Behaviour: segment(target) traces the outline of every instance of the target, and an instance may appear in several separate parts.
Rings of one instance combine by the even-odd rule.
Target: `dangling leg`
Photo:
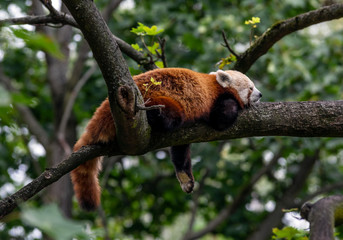
[[[181,105],[176,101],[168,97],[161,96],[155,98],[149,102],[148,106],[152,105],[156,105],[160,104],[165,106],[164,108],[147,111],[147,115],[148,121],[150,125],[154,130],[161,131],[171,131],[179,127],[183,124],[185,116],[184,115],[184,111]],[[175,169],[177,178],[180,183],[181,187],[184,192],[189,193],[193,191],[194,183],[194,178],[192,174],[192,169],[190,155],[190,144],[185,145],[175,146],[171,146],[171,156]]]
[[[194,183],[194,178],[192,172],[192,168],[190,154],[190,144],[185,144],[187,145],[173,146],[171,148],[171,156],[175,169],[177,178],[180,183],[181,187],[184,192],[189,193],[193,191]]]

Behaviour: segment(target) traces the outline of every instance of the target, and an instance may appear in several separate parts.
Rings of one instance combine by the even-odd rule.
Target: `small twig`
[[[144,38],[145,37],[141,36],[141,40],[143,44],[144,47],[146,48],[148,56],[149,56],[150,60],[150,62],[154,62],[153,56],[153,52],[152,54],[149,49],[144,40]]]
[[[66,128],[68,121],[70,118],[75,101],[81,89],[87,81],[95,71],[98,65],[94,64],[82,77],[78,82],[72,91],[69,98],[63,113],[58,129],[58,134],[57,132],[59,142],[64,150],[65,154],[67,155],[71,154],[72,150],[70,146],[67,142],[65,138],[65,134]]]
[[[146,107],[147,106],[140,105],[136,105],[137,110],[145,110],[145,111],[149,110],[158,109],[165,108],[165,105],[154,105]]]
[[[14,25],[28,24],[35,25],[40,25],[42,24],[50,26],[53,26],[48,23],[56,24],[60,24],[58,27],[61,25],[70,25],[78,28],[79,26],[78,25],[70,15],[65,15],[65,16],[61,14],[56,16],[57,15],[48,14],[50,15],[30,16],[29,16],[17,18],[4,19],[0,20],[0,26],[7,25],[5,24]]]
[[[221,44],[229,50],[229,52],[230,52],[238,59],[240,59],[240,55],[237,54],[230,46],[230,44],[229,44],[225,33],[223,29],[222,31],[222,35],[225,45],[223,44]]]
[[[161,54],[160,54],[156,51],[157,56],[162,60],[164,68],[167,68],[168,67],[167,64],[166,56],[165,51],[165,45],[166,41],[165,38],[162,38],[162,40],[159,36],[158,39],[161,49]]]
[[[55,9],[52,5],[51,0],[40,0],[41,3],[48,9],[51,14],[56,16],[60,15],[59,11]]]
[[[58,131],[58,132],[63,133],[65,132],[66,126],[69,119],[76,99],[81,89],[87,81],[90,78],[97,68],[97,65],[95,64],[90,68],[88,70],[81,78],[75,86],[71,93],[63,113],[62,119],[59,126]]]

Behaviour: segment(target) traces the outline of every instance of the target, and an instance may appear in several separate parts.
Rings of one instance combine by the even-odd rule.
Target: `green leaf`
[[[77,235],[83,237],[83,239],[86,239],[87,235],[84,230],[84,224],[69,220],[63,217],[58,208],[55,204],[50,204],[52,205],[47,205],[36,209],[25,207],[23,209],[21,216],[22,221],[31,226],[38,228],[48,235],[54,239],[58,240],[62,240],[71,239]]]
[[[164,68],[164,65],[162,61],[157,61],[156,63],[155,61],[155,65],[159,68]]]
[[[306,235],[306,232],[302,230],[299,230],[295,228],[291,227],[284,227],[283,229],[273,228],[273,235],[272,239],[276,239],[276,240],[280,239],[293,240],[305,240],[308,238],[304,235]]]
[[[230,56],[226,58],[223,58],[216,64],[219,65],[219,69],[223,69],[225,66],[230,64],[238,60],[237,59],[233,54],[230,54]]]
[[[147,35],[154,36],[164,31],[163,29],[158,30],[156,25],[154,25],[150,28],[146,26],[145,25],[144,29]]]
[[[146,35],[146,33],[144,29],[145,25],[139,22],[138,21],[138,26],[137,28],[133,28],[132,27],[131,32],[136,34],[137,35],[142,36]]]
[[[143,51],[143,49],[137,44],[131,44],[132,47],[137,51]]]
[[[65,57],[64,56],[60,50],[58,44],[52,39],[48,36],[40,33],[32,32],[29,31],[25,29],[18,29],[10,28],[12,32],[16,37],[21,39],[26,43],[27,47],[28,47],[34,50],[41,50],[46,52],[59,59],[63,59]]]
[[[148,50],[153,54],[156,54],[156,52],[161,53],[161,50],[158,48],[160,47],[159,43],[155,42],[154,43],[152,46],[147,46]]]
[[[11,96],[12,102],[15,103],[26,105],[31,107],[35,107],[38,103],[38,99],[36,98],[32,98],[27,96],[22,93],[12,93]]]
[[[147,35],[154,36],[164,31],[163,29],[158,29],[156,25],[154,25],[151,27],[149,27],[139,22],[138,21],[138,26],[137,28],[133,28],[132,27],[131,32],[137,34],[135,35],[143,36]]]

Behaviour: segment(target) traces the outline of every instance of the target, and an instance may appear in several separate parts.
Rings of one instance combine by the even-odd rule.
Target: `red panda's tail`
[[[71,172],[71,177],[76,197],[81,207],[86,210],[95,210],[100,204],[100,198],[101,190],[99,184],[98,175],[101,168],[101,163],[102,157],[97,157],[82,164]],[[114,140],[115,136],[115,131],[114,122],[112,117],[108,100],[106,99],[96,111],[86,128],[85,132],[77,142],[74,147],[74,152],[79,150],[83,146],[100,143],[107,143]]]
[[[86,210],[91,211],[96,209],[100,204],[100,199],[101,189],[99,184],[98,175],[101,168],[101,163],[102,157],[97,157],[86,162],[82,164],[75,169],[71,173],[71,177],[76,197],[81,207]],[[74,151],[76,151],[84,145],[88,144],[82,144],[82,138],[74,145]]]

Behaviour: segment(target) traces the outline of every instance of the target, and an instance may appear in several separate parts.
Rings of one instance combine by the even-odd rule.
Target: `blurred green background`
[[[269,167],[253,187],[247,191],[234,207],[231,214],[212,231],[206,234],[202,239],[254,239],[258,231],[266,231],[265,237],[257,239],[271,239],[272,228],[292,225],[304,229],[308,228],[307,222],[298,220],[296,213],[282,213],[281,209],[299,207],[305,201],[329,194],[341,193],[343,185],[343,143],[341,139],[321,138],[257,137],[216,142],[192,144],[193,171],[197,182],[195,192],[189,195],[183,193],[175,176],[167,148],[136,157],[120,156],[105,159],[100,179],[102,189],[102,209],[94,213],[82,212],[74,199],[66,215],[74,221],[67,224],[74,227],[69,230],[62,225],[68,220],[54,206],[48,205],[47,192],[43,191],[6,218],[0,225],[0,239],[44,239],[47,235],[55,239],[67,239],[73,236],[78,239],[188,239],[186,234],[190,227],[194,233],[206,228],[211,220],[216,219],[222,210],[228,208],[254,176],[267,166]],[[224,42],[220,32],[224,30],[232,47],[240,54],[249,47],[250,29],[244,21],[258,16],[261,20],[253,34],[259,36],[276,22],[322,7],[327,1],[307,1],[297,0],[275,1],[244,1],[205,0],[201,1],[161,0],[139,1],[130,0],[122,2],[112,14],[108,24],[114,34],[130,44],[141,43],[139,37],[129,31],[140,22],[148,26],[156,25],[165,31],[158,35],[166,39],[166,56],[169,67],[183,67],[202,72],[216,71],[219,59],[229,57],[229,51],[220,44]],[[69,78],[77,58],[82,37],[79,30],[73,29],[71,41],[67,43],[70,53],[61,57],[61,45],[56,37],[34,34],[34,28],[25,26],[26,31],[17,27],[4,27],[0,29],[0,59],[3,72],[18,91],[13,93],[0,84],[0,197],[4,198],[38,176],[48,166],[47,154],[50,150],[43,147],[31,133],[15,107],[17,103],[28,107],[51,138],[55,138],[53,98],[47,78],[49,64],[46,60],[45,53],[68,62],[68,68],[64,75]],[[247,73],[264,95],[262,101],[293,101],[338,100],[343,98],[343,20],[336,20],[315,25],[287,36],[276,43],[265,56],[261,57]],[[73,119],[79,135],[97,107],[107,95],[107,88],[98,68],[79,93],[73,108]],[[0,6],[1,19],[29,14],[32,1],[1,1]],[[82,69],[83,74],[95,63],[92,55],[88,53]],[[133,69],[143,70],[132,60],[127,58],[128,66]],[[109,1],[94,0],[99,9],[105,8]],[[70,184],[60,190],[60,194],[70,192]],[[75,135],[70,141],[76,141]]]

